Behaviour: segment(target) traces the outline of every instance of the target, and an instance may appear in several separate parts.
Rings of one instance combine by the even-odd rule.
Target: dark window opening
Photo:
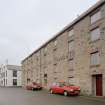
[[[13,86],[17,86],[17,79],[13,79]]]
[[[13,77],[17,77],[17,71],[13,71]]]
[[[45,75],[43,76],[47,78],[47,74],[43,74]]]

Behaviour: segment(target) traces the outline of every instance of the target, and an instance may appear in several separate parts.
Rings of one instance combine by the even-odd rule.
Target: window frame
[[[70,53],[73,49],[74,51],[74,40],[70,40],[72,41],[68,41],[68,50]],[[71,50],[70,48],[70,45],[73,45],[71,46]],[[71,43],[72,43],[72,44],[71,44]]]
[[[17,86],[17,79],[13,79],[13,86]]]
[[[96,10],[95,12],[90,15],[90,22],[91,22],[91,24],[93,24],[102,18],[101,18],[103,16],[101,15],[101,10],[100,9]],[[99,15],[99,17],[96,17],[97,16],[97,14]],[[93,20],[93,18],[96,20]],[[98,13],[99,13],[99,14]],[[96,19],[97,18],[97,19]]]
[[[74,36],[74,29],[72,29],[68,31],[68,36],[69,38],[73,36]]]
[[[13,70],[13,77],[17,77],[17,70]]]
[[[91,39],[90,37],[91,41],[92,42],[93,42],[100,39],[101,37],[101,32],[100,27],[95,27],[94,29],[90,30],[90,35]],[[100,32],[97,31],[98,29],[99,31]],[[98,34],[97,35],[97,33],[98,33]]]
[[[72,59],[73,60],[69,60],[69,71],[74,71],[74,60]]]
[[[57,44],[58,42],[56,38],[54,41],[54,46],[57,47]]]
[[[90,64],[91,66],[95,66],[100,65],[100,59],[101,61],[100,56],[100,52],[98,51],[94,51],[96,52],[92,52],[90,55]],[[98,57],[97,55],[98,53]],[[96,58],[97,57],[99,58]],[[98,60],[98,61],[97,62],[97,60]]]

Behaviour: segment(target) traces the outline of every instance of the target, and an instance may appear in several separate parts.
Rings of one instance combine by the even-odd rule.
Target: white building
[[[21,66],[11,65],[1,65],[0,70],[0,86],[6,86],[4,87],[8,86],[6,87],[11,86],[21,86]]]

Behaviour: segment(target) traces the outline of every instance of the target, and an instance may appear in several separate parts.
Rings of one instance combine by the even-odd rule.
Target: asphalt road
[[[66,97],[62,95],[49,94],[48,92],[44,90],[42,91],[29,91],[19,88],[0,88],[0,105],[105,105],[105,101],[90,99],[92,98],[79,97],[81,96],[75,97],[71,97],[73,96]]]

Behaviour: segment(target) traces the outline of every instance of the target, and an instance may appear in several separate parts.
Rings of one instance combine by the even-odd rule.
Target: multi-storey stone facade
[[[65,82],[69,82],[73,84],[81,86],[81,93],[89,95],[105,96],[105,0],[101,0],[75,20],[56,35],[38,49],[22,61],[22,67],[23,73],[22,77],[23,82],[22,82],[24,87],[25,86],[29,83],[33,81],[40,82],[43,86],[48,87],[54,82],[65,81]]]

